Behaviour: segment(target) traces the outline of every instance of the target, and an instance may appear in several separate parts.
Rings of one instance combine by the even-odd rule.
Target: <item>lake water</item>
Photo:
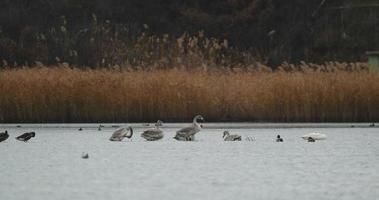
[[[29,124],[20,126],[5,124],[0,126],[1,131],[7,129],[10,134],[10,139],[0,143],[0,200],[83,199],[89,200],[98,199],[139,199],[143,200],[162,199],[168,200],[221,199],[307,199],[311,200],[330,199],[379,199],[379,128],[369,128],[364,124],[356,124],[354,129],[345,124],[205,124],[205,129],[198,134],[195,142],[180,142],[172,139],[176,130],[184,124],[169,124],[164,127],[165,136],[162,140],[154,142],[146,142],[139,135],[144,128],[135,124],[135,136],[130,140],[126,139],[122,142],[110,142],[108,139],[116,128],[109,125],[98,132],[96,125],[87,124],[61,125],[37,125]],[[222,141],[222,133],[225,129],[243,136],[255,138],[255,141],[227,142]],[[327,134],[328,140],[309,143],[299,138],[304,134],[315,131]],[[13,139],[18,135],[27,131],[35,131],[37,136],[26,143]],[[278,133],[285,139],[283,143],[273,142]],[[81,159],[82,152],[89,153],[89,159]],[[78,127],[84,127],[84,131],[78,131]]]

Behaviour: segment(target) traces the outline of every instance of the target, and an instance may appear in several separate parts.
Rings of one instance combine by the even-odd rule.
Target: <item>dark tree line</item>
[[[168,34],[173,41],[184,33],[193,34],[203,31],[207,38],[227,39],[230,47],[237,51],[248,52],[259,60],[274,66],[283,61],[297,62],[302,60],[316,62],[321,62],[327,60],[355,61],[364,60],[364,52],[370,50],[379,50],[379,0],[193,0],[32,0],[1,0],[0,5],[0,60],[6,61],[8,65],[20,65],[37,61],[47,64],[53,64],[57,62],[67,62],[78,65],[97,66],[105,60],[112,60],[111,64],[122,64],[125,57],[129,58],[138,56],[138,51],[131,51],[142,34],[161,36]]]

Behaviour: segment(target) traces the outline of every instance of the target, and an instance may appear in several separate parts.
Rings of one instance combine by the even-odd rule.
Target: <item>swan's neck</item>
[[[197,120],[199,120],[195,117],[193,120],[194,125],[195,124],[198,124]]]
[[[193,125],[196,129],[201,130],[201,126],[196,120],[195,122],[194,120]]]
[[[130,138],[133,136],[133,130],[130,126],[129,128],[129,134],[125,137]]]

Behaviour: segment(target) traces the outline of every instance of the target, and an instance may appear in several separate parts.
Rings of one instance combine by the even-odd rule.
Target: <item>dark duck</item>
[[[27,142],[29,140],[33,137],[35,137],[35,132],[29,132],[25,133],[15,138],[18,139],[16,140]]]
[[[9,135],[7,131],[3,132],[0,132],[0,142],[7,140],[9,137]]]
[[[283,137],[282,139],[280,135],[277,135],[276,142],[283,142]]]

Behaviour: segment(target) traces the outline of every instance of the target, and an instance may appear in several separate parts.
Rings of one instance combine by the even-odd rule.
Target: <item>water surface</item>
[[[206,129],[198,134],[195,142],[179,142],[172,139],[175,132],[182,124],[172,124],[164,127],[165,138],[156,142],[146,142],[139,135],[144,127],[134,124],[136,133],[132,140],[126,140],[122,142],[109,142],[109,137],[116,128],[108,125],[100,131],[93,125],[85,124],[63,125],[23,125],[19,126],[8,124],[2,124],[0,130],[8,129],[10,137],[7,141],[0,143],[0,199],[9,200],[71,199],[164,199],[168,200],[187,199],[310,199],[378,199],[379,193],[379,128],[365,128],[365,124],[356,124],[356,129],[347,124],[323,125],[311,124],[278,126],[267,124],[259,126],[255,124],[205,124]],[[223,142],[222,131],[226,129],[233,133],[241,134],[243,138],[250,137],[256,138],[254,142]],[[299,136],[316,131],[328,134],[328,140],[311,143],[303,141]],[[17,141],[13,138],[26,131],[36,131],[36,137],[26,143]],[[284,143],[277,143],[273,141],[278,133],[284,138]],[[82,151],[90,155],[87,160],[81,158]],[[78,131],[78,127],[84,127],[84,131]]]

